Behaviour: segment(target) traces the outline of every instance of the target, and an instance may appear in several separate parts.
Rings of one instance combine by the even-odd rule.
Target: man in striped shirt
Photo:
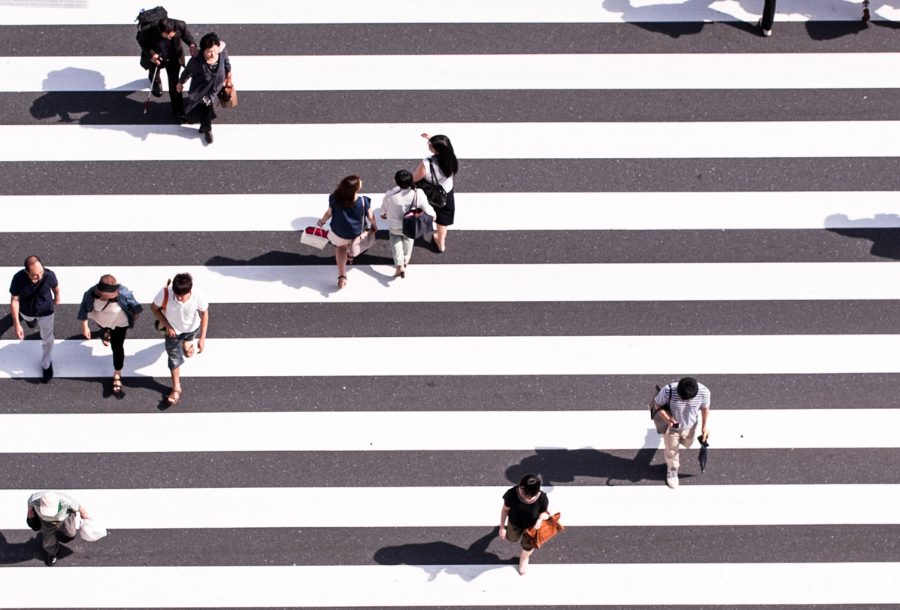
[[[654,400],[657,405],[662,407],[668,404],[668,412],[664,409],[660,409],[659,414],[668,424],[668,428],[663,435],[667,468],[667,485],[674,489],[679,485],[678,470],[680,465],[679,452],[680,445],[690,448],[696,438],[697,426],[701,425],[701,437],[705,438],[707,434],[707,425],[711,394],[708,388],[688,376],[676,382],[670,383],[660,390],[657,385],[656,389],[658,392]]]

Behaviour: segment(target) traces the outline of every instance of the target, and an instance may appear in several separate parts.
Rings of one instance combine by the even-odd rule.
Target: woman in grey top
[[[397,186],[386,192],[381,209],[381,218],[388,220],[390,242],[396,271],[393,277],[405,278],[405,268],[410,262],[414,240],[403,233],[403,220],[405,215],[415,209],[419,209],[434,217],[435,213],[423,190],[414,187],[412,174],[406,170],[400,170],[395,175],[395,182]]]
[[[204,134],[207,143],[213,143],[211,124],[216,117],[214,106],[218,92],[225,86],[231,86],[232,70],[224,42],[220,41],[216,33],[212,32],[202,36],[200,43],[201,54],[191,58],[181,75],[177,87],[177,92],[182,92],[184,83],[190,79],[191,83],[190,90],[185,100],[185,113],[189,113],[195,106],[200,110],[201,120],[199,133]]]

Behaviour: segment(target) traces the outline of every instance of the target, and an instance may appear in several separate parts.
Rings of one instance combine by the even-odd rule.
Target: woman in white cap
[[[133,327],[143,309],[126,287],[118,284],[114,276],[107,274],[102,276],[97,284],[85,292],[77,318],[82,321],[82,332],[85,339],[90,339],[91,335],[88,320],[94,321],[100,328],[100,337],[104,345],[112,346],[114,373],[112,391],[117,394],[122,391],[121,373],[125,359],[124,343],[128,329]]]
[[[72,538],[76,535],[76,512],[80,514],[82,519],[89,519],[88,513],[79,503],[69,496],[60,492],[48,491],[39,491],[31,495],[28,501],[28,519],[33,519],[36,515],[40,520],[40,528],[42,535],[42,546],[46,553],[45,564],[49,566],[55,565],[59,548],[59,543],[57,539],[57,532],[61,531],[63,535]]]

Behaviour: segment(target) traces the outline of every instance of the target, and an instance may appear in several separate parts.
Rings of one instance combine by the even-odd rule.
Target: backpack
[[[141,37],[145,31],[153,27],[156,27],[161,20],[167,18],[167,11],[161,5],[149,10],[142,9],[135,19],[137,23],[137,29],[136,40],[140,41]]]

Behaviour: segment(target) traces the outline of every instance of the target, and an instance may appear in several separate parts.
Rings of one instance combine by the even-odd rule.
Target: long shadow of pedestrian
[[[308,254],[280,251],[273,251],[248,259],[235,259],[223,256],[215,256],[206,261],[205,266],[222,275],[261,282],[280,282],[291,288],[315,290],[324,296],[337,292],[336,278],[337,274],[333,248],[327,247],[323,250]],[[371,269],[370,265],[392,265],[394,260],[372,252],[379,246],[376,244],[372,249],[355,258],[353,265],[347,265],[348,272],[358,267],[361,272],[375,276],[383,285],[387,285],[387,277]],[[295,267],[304,269],[277,269],[277,267]],[[379,243],[386,240],[380,235]]]
[[[843,214],[832,214],[825,219],[825,226],[826,230],[840,235],[857,239],[866,239],[872,242],[870,253],[874,256],[895,260],[900,260],[900,217],[896,214],[878,214],[871,218],[854,220]]]
[[[124,131],[135,138],[146,139],[150,132],[159,129],[161,125],[168,125],[170,134],[189,139],[198,139],[196,128],[176,125],[167,102],[164,112],[159,104],[154,104],[154,112],[144,115],[144,103],[130,97],[134,92],[133,87],[138,90],[148,85],[146,79],[139,80],[112,91],[106,91],[105,77],[100,72],[71,67],[48,73],[42,88],[48,92],[33,102],[29,112],[37,120],[46,120],[57,117],[59,123],[74,123],[88,127]]]
[[[538,474],[545,485],[551,486],[557,484],[579,482],[580,478],[597,479],[605,479],[606,485],[615,486],[617,481],[632,483],[664,481],[666,476],[666,466],[664,460],[654,466],[653,462],[658,452],[659,437],[653,429],[648,429],[644,448],[638,450],[634,457],[630,459],[591,448],[570,450],[558,449],[536,449],[535,454],[508,468],[505,475],[510,482],[516,483],[526,474],[531,473]],[[688,478],[694,475],[682,473],[681,478]]]
[[[514,563],[518,564],[518,557],[503,560],[495,553],[488,553],[487,549],[493,541],[498,539],[498,528],[494,527],[489,533],[475,541],[467,549],[441,541],[386,547],[377,551],[374,556],[374,560],[381,565],[408,565],[422,568],[429,576],[429,581],[434,581],[440,573],[458,576],[466,582],[470,582],[485,572],[484,565],[497,566],[489,569],[498,569]]]
[[[9,565],[37,561],[43,557],[40,535],[30,531],[18,531],[8,534],[0,533],[0,565]],[[57,557],[62,560],[75,552],[61,543]],[[14,538],[11,541],[7,536]]]

